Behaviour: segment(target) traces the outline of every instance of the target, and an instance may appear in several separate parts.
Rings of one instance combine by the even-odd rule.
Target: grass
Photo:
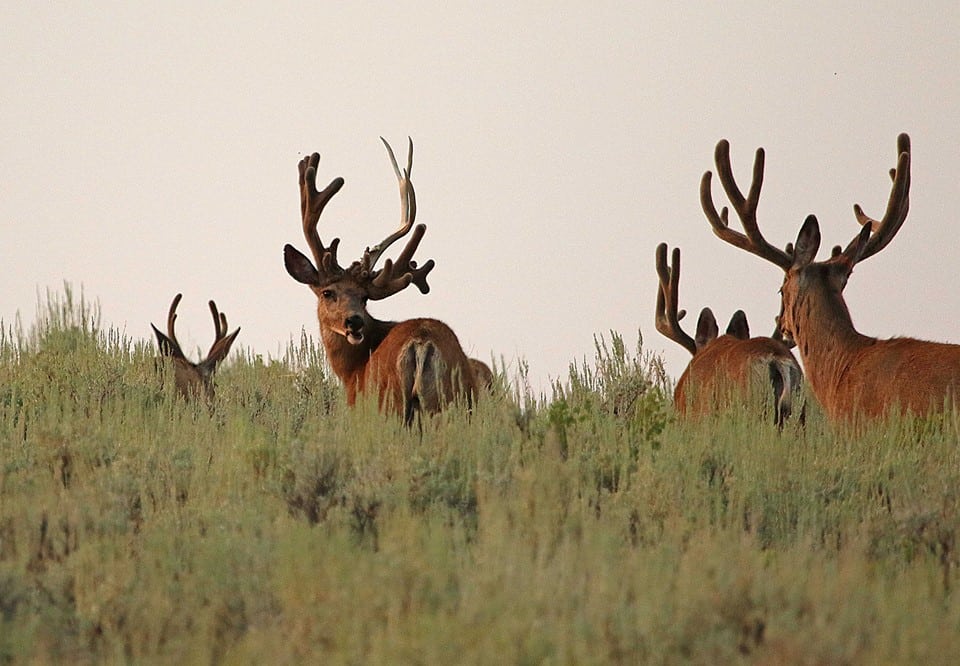
[[[956,414],[931,422],[900,420],[851,433],[831,430],[811,406],[804,429],[791,422],[782,434],[750,408],[692,423],[675,420],[661,363],[641,348],[632,356],[619,336],[598,338],[595,359],[576,362],[546,397],[530,395],[522,368],[513,379],[500,372],[495,392],[470,414],[453,409],[428,423],[421,434],[379,414],[369,401],[350,411],[311,337],[294,340],[280,360],[239,353],[220,371],[215,405],[185,403],[177,397],[150,344],[101,327],[97,307],[69,290],[48,296],[32,329],[0,323],[0,663],[90,662],[340,663],[949,664],[960,656],[960,605],[957,601],[960,516],[960,455]]]

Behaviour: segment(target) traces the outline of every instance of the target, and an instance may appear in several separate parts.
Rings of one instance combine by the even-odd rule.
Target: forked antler
[[[217,363],[227,356],[230,347],[240,331],[239,327],[233,334],[227,335],[228,325],[225,313],[218,311],[217,307],[214,301],[210,300],[208,304],[214,321],[215,331],[215,339],[208,352],[206,358],[202,363]]]
[[[407,166],[401,170],[398,165],[394,152],[389,144],[384,138],[380,137],[385,147],[398,180],[401,203],[401,218],[399,228],[379,243],[365,251],[364,260],[368,269],[372,269],[384,251],[393,243],[407,234],[410,230],[416,217],[416,202],[415,191],[410,177],[412,172],[413,152],[412,138],[408,137],[408,155]]]
[[[317,231],[317,225],[321,214],[327,203],[343,187],[344,179],[340,177],[334,178],[323,191],[318,191],[316,185],[317,169],[320,157],[316,152],[301,159],[298,166],[301,201],[302,222],[304,237],[313,255],[317,270],[326,278],[343,273],[343,269],[337,262],[336,253],[340,238],[334,238],[328,247],[324,247]]]
[[[226,315],[218,310],[214,301],[210,300],[209,305],[214,322],[215,330],[215,339],[205,359],[198,364],[215,365],[225,358],[233,342],[239,333],[240,328],[230,335],[227,334],[228,325]],[[179,358],[189,363],[176,337],[175,331],[176,311],[183,294],[179,292],[174,298],[169,309],[167,321],[167,335],[163,336],[155,326],[153,327],[161,346],[161,353],[175,358]]]
[[[423,294],[430,292],[426,277],[436,263],[430,259],[419,267],[412,259],[426,230],[425,224],[413,227],[416,216],[416,195],[410,176],[412,170],[413,152],[412,139],[408,139],[408,157],[406,167],[401,170],[390,144],[381,137],[398,180],[401,200],[401,218],[399,227],[379,243],[366,249],[360,261],[353,262],[347,270],[358,280],[365,283],[370,300],[380,300],[401,291],[413,282]],[[299,162],[302,219],[304,236],[311,250],[321,280],[343,274],[346,270],[338,264],[336,256],[339,238],[334,238],[328,247],[324,246],[317,231],[319,218],[325,206],[344,184],[343,178],[336,178],[322,192],[316,189],[316,173],[320,154],[314,153]],[[410,233],[412,227],[413,232],[397,260],[387,259],[380,270],[375,266],[383,254],[394,242]]]
[[[859,223],[871,230],[871,235],[865,246],[855,259],[855,263],[862,261],[880,251],[889,243],[899,230],[906,218],[909,210],[910,166],[910,138],[905,132],[898,136],[897,145],[898,155],[897,166],[889,171],[892,182],[892,186],[886,210],[882,219],[878,221],[866,215],[859,204],[854,204],[854,213]],[[863,231],[848,244],[843,253],[850,252],[859,241],[861,235],[868,232]]]
[[[762,148],[757,149],[754,163],[752,184],[747,197],[743,196],[733,177],[729,154],[729,142],[721,140],[715,149],[715,160],[720,181],[734,209],[740,218],[745,234],[729,229],[726,206],[718,214],[711,195],[711,172],[707,171],[701,180],[700,195],[702,208],[716,235],[726,242],[768,260],[786,271],[794,263],[794,248],[789,243],[785,251],[779,250],[764,239],[757,224],[756,213],[763,178],[764,152]],[[910,140],[906,133],[898,135],[898,160],[896,168],[889,170],[893,184],[884,217],[878,221],[866,215],[858,204],[854,206],[855,217],[864,228],[843,250],[839,245],[832,249],[831,257],[843,254],[857,263],[879,252],[892,240],[905,220],[909,209],[910,165]],[[808,215],[808,223],[816,224],[816,218]]]
[[[757,223],[756,214],[763,178],[765,154],[763,148],[758,148],[755,156],[751,186],[746,198],[735,182],[730,161],[728,140],[720,140],[715,148],[715,161],[720,181],[733,207],[741,221],[745,234],[731,229],[728,220],[728,210],[725,206],[718,214],[712,198],[711,187],[712,173],[708,170],[702,177],[700,189],[701,206],[716,236],[730,244],[759,256],[786,270],[791,266],[793,259],[791,252],[781,250],[767,242],[761,233]]]
[[[656,249],[656,268],[659,280],[656,305],[655,324],[656,328],[662,335],[686,348],[694,356],[697,352],[697,345],[694,339],[682,330],[679,322],[686,314],[686,310],[678,310],[678,297],[680,266],[680,251],[678,247],[673,249],[671,265],[667,266],[667,243],[660,243]]]
[[[368,290],[371,300],[379,300],[402,290],[413,282],[423,294],[429,293],[429,286],[426,280],[428,274],[436,264],[431,258],[420,268],[412,258],[426,230],[426,226],[422,224],[416,226],[405,247],[395,261],[386,260],[382,269],[378,271],[374,270],[376,264],[386,249],[396,241],[409,233],[416,218],[416,201],[415,190],[410,177],[412,172],[413,152],[412,139],[408,137],[408,158],[406,167],[402,170],[398,165],[394,152],[389,144],[384,138],[380,137],[386,149],[398,181],[401,201],[401,217],[399,227],[379,243],[366,250],[361,261],[361,275],[371,275],[371,285]]]

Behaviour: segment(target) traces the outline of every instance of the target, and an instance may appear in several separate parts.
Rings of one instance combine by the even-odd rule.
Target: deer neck
[[[327,327],[321,327],[321,335],[329,364],[334,372],[346,386],[348,404],[354,404],[357,393],[363,391],[366,369],[371,356],[397,322],[377,320],[371,317],[362,343],[358,345],[350,344],[343,335]]]
[[[877,339],[860,334],[855,328],[844,300],[840,294],[821,293],[809,295],[795,306],[795,319],[799,324],[794,336],[803,364],[806,377],[814,392],[824,404],[832,404],[833,395],[840,391],[840,386],[847,378],[848,371],[863,349],[875,343]]]

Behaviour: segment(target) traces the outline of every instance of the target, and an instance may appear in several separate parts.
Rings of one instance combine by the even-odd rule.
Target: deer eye
[[[321,292],[321,296],[326,300],[330,301],[335,300],[336,296],[335,292],[330,289],[326,289]]]

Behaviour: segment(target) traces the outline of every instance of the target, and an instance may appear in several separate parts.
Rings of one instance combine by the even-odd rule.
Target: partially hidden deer
[[[893,183],[883,218],[878,221],[866,215],[858,204],[853,211],[862,229],[844,249],[835,245],[828,260],[814,261],[821,241],[818,219],[811,214],[803,222],[795,243],[781,250],[767,242],[759,230],[756,215],[764,168],[764,150],[759,148],[755,155],[752,184],[745,198],[733,178],[727,141],[721,140],[716,147],[715,158],[719,179],[744,228],[744,234],[729,227],[726,206],[718,213],[711,197],[711,173],[706,171],[701,182],[701,204],[715,234],[729,244],[756,255],[780,267],[784,271],[778,325],[785,339],[795,341],[812,391],[833,422],[849,422],[885,416],[889,413],[936,414],[955,401],[960,383],[960,346],[902,337],[879,339],[857,332],[842,293],[855,265],[885,249],[905,221],[909,207],[911,145],[907,134],[899,134],[897,166],[889,171]]]
[[[488,390],[492,388],[494,380],[494,376],[490,367],[484,362],[475,358],[469,358],[468,360],[474,374],[475,386],[476,390],[484,389]]]
[[[228,327],[226,315],[219,311],[214,301],[209,300],[209,307],[214,321],[215,333],[214,341],[205,359],[197,363],[190,361],[183,352],[175,333],[176,310],[183,295],[179,293],[173,299],[168,314],[166,335],[151,324],[157,339],[160,352],[162,356],[171,358],[174,366],[174,379],[177,393],[187,399],[201,395],[210,401],[215,397],[214,375],[218,366],[228,354],[232,345],[240,331],[239,327],[231,334],[227,334]]]
[[[768,337],[751,337],[745,312],[738,310],[733,316],[724,334],[720,336],[716,318],[710,308],[703,308],[698,319],[695,338],[684,332],[679,322],[687,313],[679,307],[680,249],[674,248],[669,266],[667,262],[668,246],[663,242],[656,248],[656,268],[659,280],[656,305],[655,326],[661,334],[686,348],[693,356],[676,384],[673,400],[679,413],[695,417],[700,417],[746,402],[755,386],[767,385],[763,392],[772,398],[774,421],[780,429],[792,413],[794,396],[802,380],[802,373],[796,360],[784,342]]]
[[[291,277],[311,288],[318,300],[317,313],[322,339],[330,365],[345,386],[348,405],[354,405],[359,394],[370,392],[377,396],[381,410],[399,413],[409,426],[420,412],[431,414],[458,400],[471,405],[476,391],[475,372],[452,329],[438,319],[418,318],[395,322],[376,319],[367,311],[367,302],[388,298],[413,284],[424,294],[428,293],[427,275],[435,265],[432,259],[419,266],[413,256],[426,230],[423,224],[414,225],[416,214],[416,197],[411,179],[413,143],[409,141],[407,166],[401,169],[389,144],[381,136],[399,183],[401,206],[400,227],[380,242],[365,251],[359,260],[344,268],[337,261],[338,237],[325,246],[317,231],[318,221],[325,206],[344,184],[343,178],[336,178],[322,191],[317,191],[316,180],[319,154],[304,156],[299,165],[302,224],[304,236],[313,256],[313,261],[289,244],[284,247],[285,267]],[[391,245],[413,229],[407,243],[395,260],[387,259],[379,269],[376,264]]]

